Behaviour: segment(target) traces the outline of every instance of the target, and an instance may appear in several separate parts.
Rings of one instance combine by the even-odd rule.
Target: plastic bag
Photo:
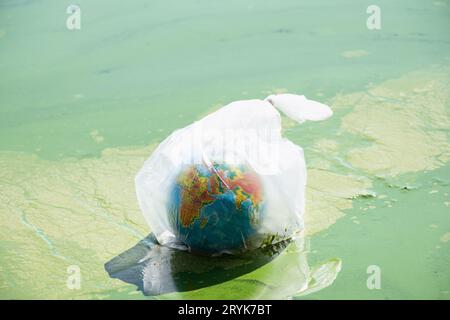
[[[288,94],[270,95],[264,100],[249,100],[233,102],[187,127],[175,131],[159,145],[136,176],[136,188],[139,205],[150,227],[160,244],[208,255],[216,255],[224,253],[238,253],[278,242],[293,237],[304,229],[303,217],[305,205],[306,167],[302,148],[281,136],[281,118],[278,110],[298,122],[324,120],[332,115],[331,109],[327,106],[298,95]]]

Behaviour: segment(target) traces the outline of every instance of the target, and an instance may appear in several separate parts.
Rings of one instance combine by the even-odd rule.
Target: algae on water
[[[32,154],[15,152],[0,152],[0,214],[0,297],[7,298],[107,298],[126,295],[136,299],[134,287],[118,280],[109,278],[103,267],[104,263],[144,238],[149,232],[137,205],[134,187],[134,176],[153,147],[106,149],[99,158],[71,159],[60,161],[43,160]],[[331,226],[354,204],[354,198],[373,194],[371,190],[375,179],[402,180],[405,174],[432,170],[447,164],[450,156],[449,127],[450,70],[446,67],[432,67],[372,86],[364,92],[337,95],[330,104],[342,117],[336,116],[333,121],[338,123],[335,134],[317,135],[315,142],[307,151],[308,175],[306,217],[307,232],[310,236]],[[239,287],[243,292],[254,289],[260,283],[255,281],[265,270],[255,271],[230,283],[229,288]],[[78,265],[82,271],[82,286],[80,290],[69,290],[66,285],[69,265]],[[212,292],[207,288],[192,293],[192,297],[203,297]],[[285,264],[276,260],[266,268],[276,268]],[[448,239],[448,230],[442,230],[444,244]],[[100,142],[100,135],[95,132],[93,138]],[[281,288],[280,295],[289,293]]]

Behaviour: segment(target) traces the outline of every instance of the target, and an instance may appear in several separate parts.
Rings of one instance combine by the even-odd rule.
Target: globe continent
[[[171,193],[169,203],[169,219],[173,231],[179,240],[184,243],[194,252],[209,254],[238,251],[242,251],[246,249],[249,239],[257,232],[263,218],[264,204],[262,184],[258,175],[246,166],[233,166],[216,163],[209,167],[203,164],[187,166],[178,174]]]

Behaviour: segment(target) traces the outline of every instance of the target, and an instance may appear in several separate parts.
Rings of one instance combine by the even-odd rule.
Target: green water
[[[450,191],[450,172],[448,167],[421,176],[418,180],[421,185],[419,189],[407,190],[393,189],[379,183],[375,189],[389,194],[390,199],[362,201],[357,201],[354,209],[347,212],[349,218],[342,219],[334,226],[316,236],[312,242],[312,247],[316,249],[316,259],[333,252],[343,260],[343,268],[334,285],[310,297],[313,298],[328,299],[449,299],[450,274],[448,270],[450,264],[449,245],[441,240],[443,234],[448,231],[449,224],[448,209],[448,195]],[[368,290],[366,284],[368,276],[366,268],[371,265],[378,265],[381,271],[381,290]],[[375,209],[363,210],[375,205]],[[392,207],[387,206],[392,203]]]
[[[306,214],[308,247],[296,251],[294,243],[270,263],[223,282],[189,292],[167,294],[165,298],[251,297],[333,299],[359,298],[368,299],[422,298],[450,299],[450,218],[449,214],[450,152],[450,1],[377,1],[381,9],[381,30],[366,29],[367,7],[372,1],[226,1],[87,1],[76,1],[81,9],[81,30],[68,31],[66,7],[72,2],[0,0],[0,298],[148,298],[132,284],[109,276],[103,265],[136,244],[150,233],[137,206],[132,179],[156,144],[173,132],[233,100],[263,98],[274,92],[300,93],[331,105],[335,116],[324,122],[295,126],[287,121],[284,126],[285,136],[304,147],[308,165],[307,210]],[[302,284],[311,283],[322,265],[333,280],[313,294]],[[368,266],[377,265],[381,271],[381,289],[369,290],[366,284]],[[79,265],[82,278],[79,291],[66,288],[69,265]],[[289,276],[277,278],[282,269]],[[334,261],[342,261],[341,272],[337,266]]]

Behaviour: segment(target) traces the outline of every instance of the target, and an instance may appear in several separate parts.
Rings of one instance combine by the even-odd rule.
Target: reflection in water
[[[300,239],[282,242],[272,246],[259,249],[240,256],[225,255],[218,257],[211,257],[201,256],[159,245],[151,233],[133,247],[114,258],[105,264],[105,269],[112,278],[117,278],[125,282],[136,285],[146,296],[165,295],[160,297],[193,299],[200,298],[245,299],[268,298],[277,299],[308,294],[329,286],[334,280],[340,270],[341,264],[340,260],[334,258],[316,268],[310,268],[306,260],[305,239]]]

